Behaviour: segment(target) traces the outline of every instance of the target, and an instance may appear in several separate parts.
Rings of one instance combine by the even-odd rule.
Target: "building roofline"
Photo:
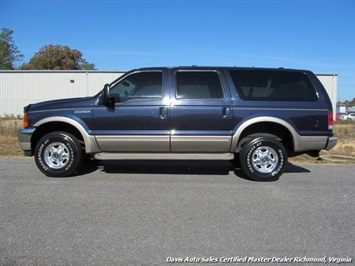
[[[125,73],[129,71],[123,70],[0,70],[0,73]]]
[[[133,70],[0,70],[0,73],[125,73]],[[264,69],[278,69],[276,68],[260,68],[238,67],[217,67],[219,68],[242,69],[240,70],[247,69],[253,69],[257,70]],[[178,69],[183,68],[200,69],[209,68],[211,67],[189,67],[180,66],[178,67],[159,67],[162,68],[174,68]],[[320,76],[338,76],[338,73],[315,73],[315,75]],[[140,68],[136,69],[132,69],[135,70],[154,69],[158,69],[156,68]],[[299,70],[297,69],[287,69],[279,68],[279,70]]]
[[[338,76],[338,73],[315,73],[315,75],[324,76]]]

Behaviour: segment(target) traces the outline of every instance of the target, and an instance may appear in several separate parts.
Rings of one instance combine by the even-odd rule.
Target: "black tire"
[[[278,180],[280,176],[284,173],[287,163],[288,158],[287,153],[282,143],[277,140],[273,138],[267,137],[260,137],[252,140],[246,143],[242,148],[240,155],[240,159],[241,167],[244,173],[251,179],[257,181],[273,181]]]
[[[50,177],[64,177],[68,176],[72,174],[77,170],[78,170],[81,164],[83,154],[81,146],[76,137],[68,133],[64,132],[52,132],[42,137],[38,142],[35,148],[34,154],[36,163],[38,168],[46,175]]]

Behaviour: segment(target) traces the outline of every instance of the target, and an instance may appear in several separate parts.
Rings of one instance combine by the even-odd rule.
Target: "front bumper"
[[[337,137],[329,137],[327,141],[327,143],[325,149],[325,150],[329,150],[336,146],[337,142]]]
[[[31,142],[31,138],[35,130],[35,128],[23,128],[19,130],[18,135],[18,142],[20,147],[24,152],[26,157],[27,156],[32,156],[33,154]]]

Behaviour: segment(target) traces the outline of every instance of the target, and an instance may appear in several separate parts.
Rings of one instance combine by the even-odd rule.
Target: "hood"
[[[65,109],[86,108],[92,107],[93,103],[94,103],[95,97],[87,97],[83,98],[73,98],[54,100],[41,102],[29,105],[23,108],[25,112],[41,111],[45,111]]]

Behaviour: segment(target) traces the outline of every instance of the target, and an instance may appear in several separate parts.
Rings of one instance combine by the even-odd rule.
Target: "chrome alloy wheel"
[[[278,155],[274,149],[268,146],[259,146],[252,154],[251,159],[251,163],[254,169],[261,173],[271,173],[277,167],[279,159]]]
[[[45,148],[43,156],[46,163],[50,168],[55,169],[61,169],[63,168],[69,163],[70,159],[70,152],[67,146],[64,144],[60,142],[54,142],[50,144]]]

